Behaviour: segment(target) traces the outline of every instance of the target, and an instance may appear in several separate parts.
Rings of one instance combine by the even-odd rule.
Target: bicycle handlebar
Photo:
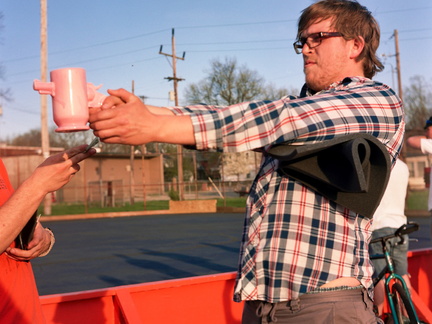
[[[407,222],[409,223],[403,225],[394,232],[396,233],[381,237],[371,240],[371,244],[373,243],[384,242],[390,239],[396,237],[400,237],[401,239],[403,235],[409,234],[418,230],[419,229],[419,225],[417,223],[413,222]]]

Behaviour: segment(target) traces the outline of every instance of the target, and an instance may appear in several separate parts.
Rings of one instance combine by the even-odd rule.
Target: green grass
[[[420,191],[410,191],[408,194],[408,198],[406,204],[406,209],[413,210],[427,210],[428,208],[428,190],[424,190]]]
[[[87,213],[97,213],[120,212],[151,210],[169,210],[169,200],[161,200],[159,201],[147,201],[145,207],[143,202],[135,203],[134,205],[126,204],[124,206],[110,207],[101,207],[97,205],[87,206]],[[407,199],[406,208],[412,210],[427,210],[428,193],[427,189],[422,191],[410,191]],[[52,215],[60,215],[83,214],[85,213],[85,208],[83,204],[52,204]],[[217,199],[217,207],[245,207],[246,203],[246,199],[244,196],[240,198],[228,198],[225,200],[221,199]],[[43,210],[41,206],[40,210]]]
[[[246,205],[246,198],[244,197],[240,198],[226,198],[224,202],[224,199],[217,199],[217,207],[245,207]]]
[[[136,203],[131,205],[127,202],[124,206],[108,207],[102,207],[99,205],[95,205],[87,206],[87,213],[97,213],[120,212],[127,212],[149,210],[169,210],[169,200],[161,200],[159,201],[146,201],[145,207],[143,202]],[[52,205],[52,211],[51,215],[69,215],[82,214],[86,213],[84,204],[63,204],[59,203]],[[217,207],[245,207],[246,202],[246,198],[228,198],[224,203],[224,199],[217,199]],[[39,208],[42,212],[43,207]]]
[[[127,212],[149,210],[168,210],[169,206],[169,201],[147,201],[145,207],[143,202],[133,204],[135,205],[125,204],[124,206],[108,207],[103,207],[94,205],[87,207],[87,213],[97,213],[120,212]],[[84,204],[52,204],[52,215],[69,215],[82,214],[86,213]],[[41,206],[40,210],[43,210]]]

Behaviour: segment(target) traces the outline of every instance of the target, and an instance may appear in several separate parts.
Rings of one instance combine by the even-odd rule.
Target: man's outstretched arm
[[[423,139],[427,139],[425,138],[427,137],[419,135],[421,136],[413,136],[408,138],[406,142],[407,142],[408,145],[414,148],[421,149],[421,140]]]

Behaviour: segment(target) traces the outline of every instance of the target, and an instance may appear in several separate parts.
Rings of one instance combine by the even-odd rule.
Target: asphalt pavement
[[[243,214],[203,214],[140,216],[66,221],[44,222],[43,225],[52,229],[56,236],[56,245],[48,256],[36,259],[32,263],[38,286],[41,295],[87,290],[116,286],[226,272],[235,271],[237,263],[243,222]]]
[[[225,213],[223,214],[191,214],[142,216],[77,220],[43,222],[44,226],[49,227],[56,233],[56,246],[49,255],[32,261],[34,271],[40,295],[63,293],[179,278],[236,271],[244,215],[240,213]],[[426,217],[409,218],[420,224],[420,230],[409,236],[417,242],[410,242],[410,249],[431,248],[432,244],[430,237],[430,218]]]

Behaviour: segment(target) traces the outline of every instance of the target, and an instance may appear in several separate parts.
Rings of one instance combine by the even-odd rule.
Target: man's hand
[[[38,221],[34,232],[33,239],[29,242],[27,251],[16,247],[14,248],[7,248],[6,251],[7,255],[11,258],[20,261],[28,261],[34,258],[38,257],[49,249],[51,244],[51,235],[48,231],[44,229],[42,225]]]
[[[147,107],[138,97],[123,89],[107,91],[111,96],[107,97],[100,108],[90,109],[89,123],[94,132],[95,136],[99,137],[103,143],[109,143],[139,145],[154,142],[160,142],[176,144],[186,144],[193,145],[195,142],[191,120],[189,116],[175,116],[167,109],[153,106]]]
[[[144,144],[156,140],[152,135],[157,132],[158,124],[155,115],[151,113],[138,97],[123,89],[107,91],[111,96],[107,97],[101,107],[96,109],[90,109],[90,114],[89,118],[90,126],[94,131],[95,136],[99,137],[103,143],[114,143],[136,145]]]

